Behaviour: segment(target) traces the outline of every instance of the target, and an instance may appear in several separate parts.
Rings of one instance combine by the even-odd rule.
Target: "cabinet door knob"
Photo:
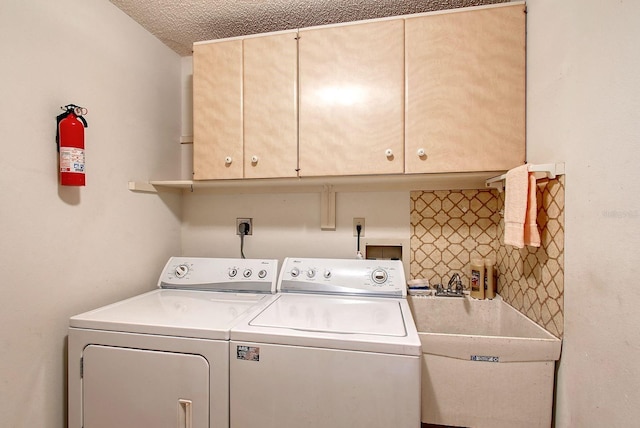
[[[393,151],[390,149],[386,149],[385,152],[385,156],[388,157],[392,157],[393,155]]]
[[[226,157],[225,158],[225,164],[229,165],[230,164],[232,163],[232,157],[228,156]]]
[[[424,148],[419,148],[417,151],[417,155],[420,157],[422,157],[426,156],[426,153]]]
[[[254,164],[257,164],[259,160],[259,157],[257,155],[253,155],[251,158],[251,162]]]

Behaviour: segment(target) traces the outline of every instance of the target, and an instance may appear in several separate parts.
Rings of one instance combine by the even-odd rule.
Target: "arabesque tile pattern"
[[[498,272],[498,293],[510,304],[556,336],[563,337],[564,255],[564,177],[555,180],[539,181],[537,190],[538,220],[542,243],[540,248],[526,247],[522,250],[503,244],[504,221],[502,215],[504,207],[504,194],[493,190],[435,191],[411,191],[411,253],[410,272],[411,278],[428,278],[431,284],[442,283],[446,284],[451,275],[456,272],[461,274],[467,288],[469,284],[469,264],[472,257],[490,257],[496,259]]]
[[[539,183],[537,193],[538,215],[537,220],[541,236],[541,248],[527,247],[519,249],[501,244],[498,253],[497,263],[499,271],[498,291],[505,301],[558,337],[563,337],[564,277],[564,175],[557,179]],[[504,231],[504,222],[502,217],[498,227],[498,236],[502,238]],[[504,193],[498,195],[500,208],[504,207]]]

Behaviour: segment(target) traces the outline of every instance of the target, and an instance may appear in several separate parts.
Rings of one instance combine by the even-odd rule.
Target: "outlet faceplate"
[[[365,235],[365,218],[353,218],[353,236],[356,237],[358,236],[357,230],[357,226],[360,225],[361,226],[361,230],[360,237],[364,237]]]
[[[237,218],[236,221],[236,233],[237,235],[241,235],[240,230],[240,225],[243,223],[247,223],[249,226],[249,230],[247,234],[248,235],[252,235],[253,230],[252,219],[253,218]]]

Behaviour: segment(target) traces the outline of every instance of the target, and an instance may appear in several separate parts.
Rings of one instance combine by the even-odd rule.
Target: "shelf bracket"
[[[321,230],[336,230],[336,195],[332,185],[324,185],[321,195]]]
[[[157,193],[157,189],[151,184],[147,182],[141,182],[129,181],[128,184],[128,188],[129,190],[134,192],[153,193]]]

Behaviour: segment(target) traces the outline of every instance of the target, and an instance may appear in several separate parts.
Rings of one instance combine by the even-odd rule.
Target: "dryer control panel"
[[[171,257],[165,266],[158,282],[158,287],[163,288],[188,289],[216,291],[229,291],[259,293],[275,293],[278,270],[278,260],[265,259],[202,258],[195,257]]]
[[[295,258],[286,258],[283,264],[277,286],[277,290],[281,292],[358,295],[398,297],[406,297],[406,282],[402,262],[398,260],[373,260],[339,259]]]

